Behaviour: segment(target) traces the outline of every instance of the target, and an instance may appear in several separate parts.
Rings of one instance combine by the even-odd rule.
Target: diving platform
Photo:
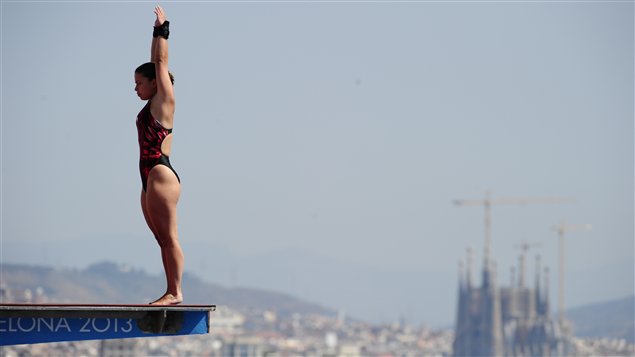
[[[0,304],[0,346],[10,345],[70,341],[133,338],[201,334],[209,333],[211,313],[217,309],[215,305],[100,305],[82,304],[78,305],[62,304]]]

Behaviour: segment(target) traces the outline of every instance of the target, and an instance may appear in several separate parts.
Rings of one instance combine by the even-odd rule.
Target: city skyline
[[[211,333],[200,337],[174,338],[131,339],[96,342],[76,342],[70,345],[65,343],[7,347],[1,349],[6,353],[19,353],[23,351],[39,354],[59,354],[71,348],[75,351],[82,350],[84,355],[94,355],[99,351],[92,346],[101,345],[102,350],[106,345],[121,351],[123,345],[133,356],[140,353],[165,355],[169,349],[182,352],[188,351],[200,354],[228,356],[231,350],[239,346],[244,351],[252,351],[253,355],[262,355],[264,351],[305,355],[324,354],[319,351],[340,355],[372,355],[412,353],[416,355],[427,354],[457,354],[457,345],[451,346],[455,335],[450,328],[433,328],[425,325],[411,324],[403,320],[384,323],[376,323],[358,320],[341,312],[337,313],[322,311],[317,306],[298,308],[297,301],[289,306],[260,304],[256,306],[244,302],[239,306],[218,306],[211,320]],[[570,336],[568,340],[576,356],[607,355],[631,355],[634,348],[632,332],[633,324],[625,325],[624,315],[633,310],[634,295],[629,298],[594,306],[575,312],[574,329],[581,332],[580,336]],[[50,303],[53,299],[48,293],[59,295],[60,291],[50,290],[47,281],[53,280],[62,281],[64,276],[71,277],[75,280],[93,279],[98,284],[89,284],[95,288],[103,288],[112,284],[120,286],[125,280],[129,284],[137,284],[130,277],[144,274],[126,267],[103,263],[85,272],[59,270],[54,272],[43,268],[9,267],[18,274],[29,277],[32,293],[22,292],[25,286],[21,281],[12,280],[0,290],[0,297],[14,302],[31,303]],[[503,315],[511,313],[517,308],[531,315],[531,304],[509,305],[509,297],[515,293],[513,289],[502,288],[504,310]],[[137,294],[141,291],[148,291],[149,280],[160,281],[161,277],[157,275],[141,283],[138,289],[126,289],[127,293]],[[539,315],[545,311],[544,300],[536,311]],[[523,338],[517,346],[516,351],[521,351]],[[43,286],[36,288],[36,281],[40,279]],[[602,316],[602,323],[598,325],[597,316]],[[22,288],[12,290],[14,283]],[[462,284],[462,289],[465,293],[468,286]],[[516,293],[522,293],[524,289],[515,289]],[[509,340],[505,345],[513,347]]]

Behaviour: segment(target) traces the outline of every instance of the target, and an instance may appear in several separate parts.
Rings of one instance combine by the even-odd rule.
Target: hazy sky
[[[455,272],[469,244],[480,267],[483,243],[483,207],[454,207],[453,199],[480,199],[490,189],[493,197],[572,197],[576,203],[493,207],[493,253],[505,282],[521,241],[538,242],[544,263],[557,271],[557,236],[551,227],[561,221],[593,224],[592,231],[567,234],[567,268],[577,272],[601,270],[621,278],[593,296],[567,296],[572,304],[626,295],[633,292],[634,230],[634,2],[263,2],[162,2],[171,23],[170,66],[175,75],[176,108],[172,161],[184,187],[179,205],[180,238],[185,248],[201,241],[238,256],[254,256],[293,249],[379,269]],[[127,249],[134,240],[154,244],[140,212],[136,115],[143,106],[134,92],[133,70],[149,58],[154,2],[48,2],[2,1],[2,88],[1,119],[2,195],[1,262],[78,266],[108,259],[159,272],[160,257]],[[185,269],[201,273],[201,262],[189,260]],[[99,248],[106,241],[122,255]],[[74,246],[95,247],[68,254]],[[206,280],[224,282],[212,274]]]

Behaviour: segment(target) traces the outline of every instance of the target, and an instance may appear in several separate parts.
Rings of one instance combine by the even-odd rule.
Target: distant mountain
[[[40,287],[50,303],[144,304],[160,296],[165,290],[165,281],[162,276],[150,275],[144,271],[109,262],[103,262],[88,266],[85,270],[69,269],[56,269],[48,267],[11,264],[0,264],[2,285],[14,292],[29,289],[34,292]],[[318,305],[301,300],[290,295],[262,290],[245,288],[227,288],[205,282],[193,274],[185,273],[183,277],[183,288],[185,295],[185,303],[194,304],[210,304],[223,305],[239,311],[246,311],[254,309],[273,309],[282,317],[295,313],[316,313],[334,316],[334,311]]]
[[[567,318],[574,324],[574,334],[579,337],[601,337],[622,338],[631,343],[635,343],[635,296],[630,296],[625,298],[601,303],[585,305],[580,307],[571,309],[567,311]]]
[[[267,291],[276,291],[340,311],[348,317],[376,323],[390,323],[400,321],[440,328],[453,328],[457,308],[458,270],[453,260],[442,266],[430,266],[422,261],[419,267],[405,265],[400,267],[380,261],[364,262],[340,256],[338,246],[332,246],[333,254],[293,247],[269,249],[248,254],[240,253],[219,244],[212,237],[194,236],[181,241],[186,258],[187,271],[195,274],[205,281],[229,288],[246,287]],[[112,242],[112,237],[97,235],[75,240],[4,240],[4,263],[75,267],[83,270],[97,259],[132,264],[156,275],[161,271],[158,247],[151,237],[126,237],[126,249]],[[634,287],[633,261],[627,259],[581,270],[571,270],[567,276],[567,306],[578,306],[632,294]],[[557,283],[552,279],[550,290],[552,307],[556,304]],[[482,264],[475,264],[473,270],[476,284],[480,284],[479,274]],[[500,273],[498,280],[499,287],[507,285],[506,273]],[[155,291],[148,291],[148,298],[154,298]],[[156,289],[162,289],[163,285],[158,279]],[[59,247],[73,247],[73,249],[63,249]],[[365,254],[361,250],[357,258]]]
[[[381,302],[387,313],[403,307],[392,304],[398,294],[407,293],[414,296],[424,296],[418,301],[425,306],[444,306],[437,298],[452,294],[457,280],[442,274],[422,274],[418,272],[390,272],[374,270],[366,271],[338,261],[329,261],[307,255],[289,254],[253,257],[233,266],[243,285],[256,286],[256,288],[237,287],[229,288],[219,284],[208,283],[192,273],[184,274],[185,303],[224,305],[236,310],[245,312],[254,309],[275,309],[281,317],[296,313],[317,313],[333,316],[337,313],[332,309],[293,296],[309,296],[323,304],[339,308],[336,297],[327,296],[327,292],[335,292],[347,302],[346,311],[349,317],[358,318],[363,308],[369,309],[372,303]],[[142,270],[110,262],[103,262],[80,269],[57,269],[49,267],[14,264],[0,264],[0,284],[6,285],[15,291],[34,290],[40,286],[50,302],[67,303],[146,303],[157,297],[166,286],[163,276],[149,274]],[[622,338],[634,344],[635,296],[581,306],[567,311],[567,318],[573,322],[575,335],[581,337],[599,337]],[[414,282],[406,292],[396,282],[397,277]],[[289,293],[271,292],[284,290],[283,279],[291,282],[294,291]],[[433,282],[436,286],[427,294],[418,291],[430,287]],[[247,263],[262,269],[245,269]],[[218,272],[222,267],[210,266],[209,270]],[[454,310],[442,313],[450,317],[454,314]],[[439,294],[440,290],[452,290],[447,294]],[[351,308],[356,303],[360,309]],[[447,305],[455,305],[453,300]]]

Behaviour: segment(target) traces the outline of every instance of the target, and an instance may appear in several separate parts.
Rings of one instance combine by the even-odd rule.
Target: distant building
[[[0,302],[10,302],[13,300],[9,290],[7,286],[3,283],[4,284],[0,284]]]
[[[221,356],[226,357],[249,357],[272,356],[276,355],[275,349],[266,343],[261,338],[255,337],[238,337],[233,340],[222,343]]]
[[[495,276],[495,267],[486,259],[484,263],[481,286],[474,286],[471,277],[471,256],[469,252],[466,272],[461,268],[459,283],[455,335],[453,346],[453,356],[554,356],[571,355],[571,339],[565,323],[560,324],[549,315],[548,277],[546,273],[544,285],[540,281],[540,269],[538,261],[535,286],[533,289],[524,286],[524,266],[520,268],[521,276],[518,283],[508,287],[498,288]]]
[[[113,339],[111,340],[104,340],[100,341],[100,350],[99,357],[135,357],[141,355],[138,346],[138,341],[135,339]]]

